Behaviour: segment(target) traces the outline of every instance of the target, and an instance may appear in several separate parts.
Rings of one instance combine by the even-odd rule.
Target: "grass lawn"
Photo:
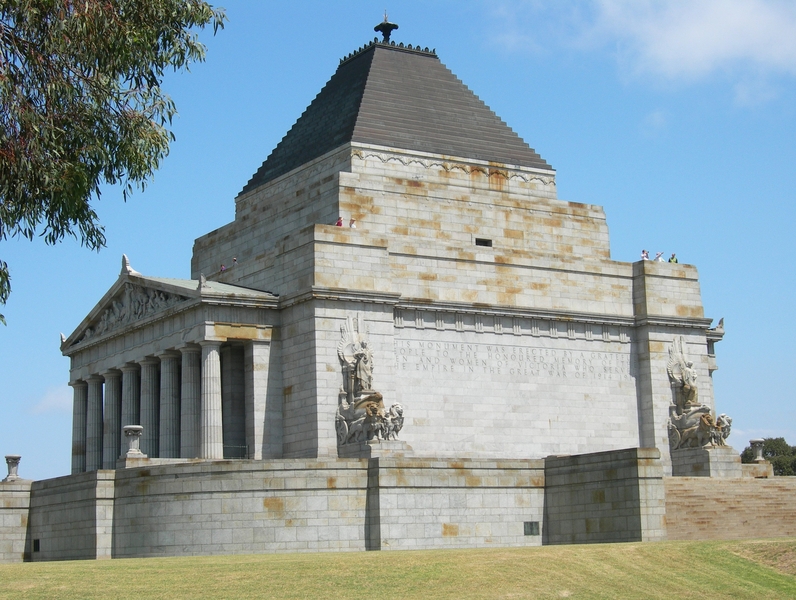
[[[500,549],[296,554],[103,560],[0,565],[0,598],[56,598],[60,599],[127,598],[142,600],[161,598],[325,598],[367,600],[404,599],[528,598],[707,599],[717,598],[796,599],[796,538],[750,541],[638,543]]]

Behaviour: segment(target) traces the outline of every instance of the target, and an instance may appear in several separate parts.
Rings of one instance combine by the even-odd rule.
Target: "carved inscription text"
[[[630,355],[626,353],[570,350],[520,346],[437,342],[418,340],[395,340],[396,369],[400,372],[416,371],[428,373],[443,373],[556,378],[623,381],[631,379]]]

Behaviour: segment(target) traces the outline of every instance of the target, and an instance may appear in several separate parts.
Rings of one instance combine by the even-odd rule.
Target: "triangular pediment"
[[[64,347],[73,346],[88,340],[101,337],[126,327],[131,324],[147,319],[192,299],[189,295],[179,293],[143,276],[126,274],[121,276],[75,331],[64,343]]]
[[[132,269],[127,257],[123,256],[119,278],[68,338],[62,340],[61,351],[85,342],[109,336],[134,324],[151,320],[204,301],[231,303],[270,305],[275,306],[278,300],[273,293],[208,280],[203,277],[198,280],[148,277]]]

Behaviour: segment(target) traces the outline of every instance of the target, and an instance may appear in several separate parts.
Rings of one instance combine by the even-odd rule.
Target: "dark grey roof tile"
[[[348,142],[358,142],[410,150],[545,169],[552,168],[449,70],[433,54],[409,50],[378,43],[370,46],[344,62],[242,190],[247,192]]]

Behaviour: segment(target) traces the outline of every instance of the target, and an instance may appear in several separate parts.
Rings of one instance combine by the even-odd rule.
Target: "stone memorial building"
[[[557,199],[555,170],[442,64],[434,50],[390,42],[391,23],[376,28],[385,35],[343,58],[338,69],[235,199],[235,220],[195,240],[189,281],[138,273],[124,256],[120,276],[60,348],[71,360],[70,383],[74,391],[72,475],[29,485],[23,555],[33,560],[246,552],[450,547],[665,539],[673,536],[671,508],[686,496],[672,476],[713,475],[760,486],[767,466],[743,472],[736,452],[724,445],[731,419],[716,413],[713,396],[714,346],[724,332],[704,316],[696,267],[687,264],[612,261],[605,213],[600,206]]]

